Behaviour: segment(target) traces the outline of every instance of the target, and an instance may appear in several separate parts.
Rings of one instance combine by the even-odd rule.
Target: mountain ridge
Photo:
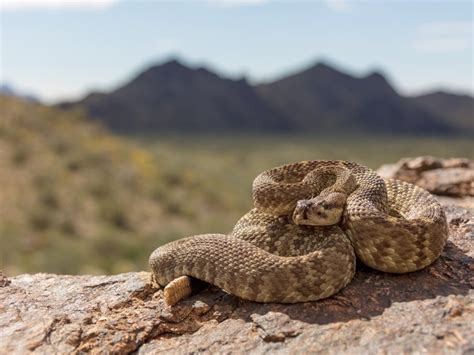
[[[39,102],[39,99],[34,95],[30,93],[26,93],[18,91],[15,87],[6,82],[0,82],[0,95],[8,96],[11,97],[15,97],[31,102]]]
[[[274,132],[291,130],[286,118],[280,113],[273,110],[255,91],[245,80],[235,80],[222,77],[204,68],[192,69],[175,60],[173,60],[158,66],[152,66],[136,76],[133,80],[109,93],[98,93],[77,102],[84,107],[90,116],[100,121],[113,130],[121,132],[166,131],[199,132],[215,131],[238,130],[264,132],[269,126]],[[65,103],[58,106],[62,108],[74,107],[77,103]],[[220,118],[226,116],[226,121]]]
[[[474,132],[474,97],[466,94],[460,94],[438,89],[415,96],[410,99],[427,110],[434,113],[440,113],[445,116],[450,116],[454,122],[456,122],[461,128],[470,132]]]
[[[79,101],[62,103],[57,106],[64,109],[81,107],[94,119],[100,121],[111,129],[122,133],[163,132],[190,132],[194,133],[243,132],[272,133],[276,132],[347,133],[441,135],[471,132],[464,125],[466,110],[454,120],[450,116],[450,110],[433,108],[432,100],[401,96],[380,71],[373,71],[364,76],[357,77],[335,68],[326,61],[319,61],[303,70],[263,84],[250,85],[245,78],[232,80],[205,67],[190,67],[175,58],[162,64],[150,66],[121,86],[107,93],[91,93]]]

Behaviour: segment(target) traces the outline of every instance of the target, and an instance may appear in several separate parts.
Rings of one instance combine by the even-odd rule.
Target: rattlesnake
[[[164,292],[171,305],[190,292],[191,280],[198,279],[208,282],[244,299],[262,302],[292,303],[317,300],[331,296],[347,285],[354,276],[356,255],[364,264],[381,271],[396,273],[412,272],[426,267],[439,257],[447,239],[447,222],[442,207],[433,196],[421,188],[405,182],[381,178],[373,170],[351,162],[318,160],[288,164],[265,171],[254,180],[253,187],[254,208],[239,220],[230,235],[208,234],[189,237],[169,243],[156,249],[149,259],[154,278],[160,285],[168,285]]]

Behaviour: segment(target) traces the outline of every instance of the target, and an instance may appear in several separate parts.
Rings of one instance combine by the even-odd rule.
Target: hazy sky
[[[0,81],[7,82],[21,90],[31,92],[48,101],[77,97],[92,89],[111,89],[151,63],[160,62],[175,54],[191,65],[204,64],[226,75],[236,77],[244,74],[253,82],[268,80],[311,64],[321,57],[331,61],[340,68],[360,76],[374,68],[385,72],[398,90],[404,94],[412,94],[435,88],[474,93],[473,66],[473,1],[345,1],[341,0],[317,1],[226,0],[190,1],[128,0],[90,0],[74,1],[36,0],[1,0],[2,6],[0,11],[1,46]]]

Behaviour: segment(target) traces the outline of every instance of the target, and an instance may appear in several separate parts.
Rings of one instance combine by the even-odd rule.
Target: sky
[[[474,95],[473,62],[473,1],[415,1],[411,0],[383,1],[328,0],[324,1],[220,0],[185,1],[135,0],[0,0],[0,82],[8,83],[23,92],[32,93],[48,103],[79,98],[92,90],[110,90],[125,82],[148,66],[177,57],[190,66],[203,65],[225,76],[236,78],[244,76],[252,83],[270,81],[305,68],[322,59],[351,74],[361,76],[373,70],[382,71],[401,94],[413,95],[439,89]]]

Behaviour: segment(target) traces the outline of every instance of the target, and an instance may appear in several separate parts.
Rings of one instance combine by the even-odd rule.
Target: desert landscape
[[[228,0],[165,1],[89,0],[4,0],[0,10],[0,353],[25,354],[278,354],[301,353],[334,354],[470,354],[474,352],[474,89],[472,77],[473,7],[471,2],[404,2]],[[263,202],[279,198],[265,196],[258,202],[252,191],[254,179],[263,171],[286,164],[312,160],[342,160],[360,164],[341,174],[348,180],[321,203],[323,192],[340,180],[323,169],[324,183],[304,179],[310,176],[285,168],[290,177],[268,174],[259,181],[264,192],[267,184],[319,185],[290,203],[286,212],[268,212]],[[254,222],[251,236],[231,234],[238,220],[254,207],[269,214]],[[224,234],[223,239],[201,238],[199,260],[178,239],[209,233]],[[169,302],[169,293],[184,291],[177,303]],[[179,276],[183,284],[177,288],[163,288]],[[307,223],[329,217],[331,226]],[[277,258],[284,273],[274,272]],[[248,219],[241,223],[242,234],[250,223]],[[364,188],[366,199],[354,195]],[[259,246],[256,234],[267,238]],[[158,266],[167,257],[167,269]],[[361,183],[362,174],[372,185]]]

